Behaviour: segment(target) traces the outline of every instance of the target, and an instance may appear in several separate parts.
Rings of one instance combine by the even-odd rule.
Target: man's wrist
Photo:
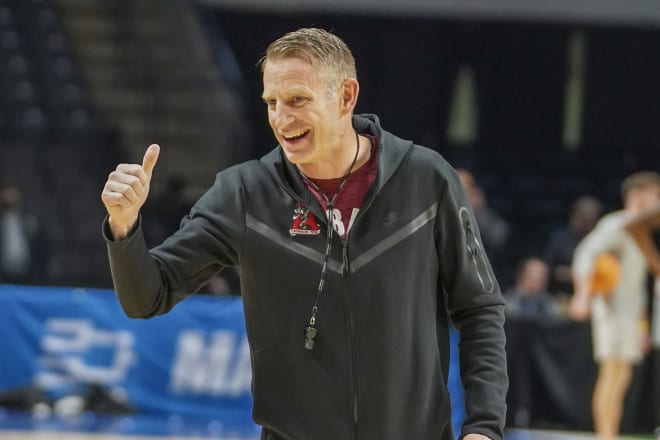
[[[129,236],[132,231],[134,230],[137,223],[137,219],[129,226],[123,224],[119,224],[113,221],[113,217],[109,216],[108,221],[109,230],[111,237],[114,241],[119,241],[124,239]]]

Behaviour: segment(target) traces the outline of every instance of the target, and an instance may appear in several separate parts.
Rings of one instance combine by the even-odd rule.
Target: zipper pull
[[[478,247],[476,237],[472,229],[471,225],[468,220],[465,226],[466,234],[466,240],[467,244],[466,244],[468,252],[471,256],[472,259],[476,259],[478,252]]]
[[[342,251],[343,263],[342,272],[344,276],[348,275],[349,271],[349,261],[347,251],[347,246],[348,242],[347,240],[342,242]]]

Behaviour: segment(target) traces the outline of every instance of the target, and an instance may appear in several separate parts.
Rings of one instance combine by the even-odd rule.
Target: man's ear
[[[346,78],[342,83],[339,91],[340,103],[342,114],[352,114],[353,110],[356,106],[357,100],[359,93],[359,84],[356,78]]]

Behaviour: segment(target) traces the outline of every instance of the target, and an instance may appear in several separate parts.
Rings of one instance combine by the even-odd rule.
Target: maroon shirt
[[[377,161],[378,151],[376,139],[370,136],[371,144],[371,155],[368,161],[356,170],[352,172],[337,198],[335,202],[334,217],[334,228],[342,237],[346,237],[352,223],[360,209],[368,191],[375,180],[377,175]],[[332,198],[344,177],[339,178],[327,179],[310,179],[325,195],[329,201]],[[324,210],[327,209],[324,198],[310,185],[306,184],[312,193],[316,196]]]

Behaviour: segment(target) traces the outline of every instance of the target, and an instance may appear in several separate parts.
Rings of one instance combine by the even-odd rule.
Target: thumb
[[[151,177],[152,173],[157,161],[159,156],[160,148],[158,144],[153,144],[148,147],[145,153],[142,164],[142,167],[149,177]]]

